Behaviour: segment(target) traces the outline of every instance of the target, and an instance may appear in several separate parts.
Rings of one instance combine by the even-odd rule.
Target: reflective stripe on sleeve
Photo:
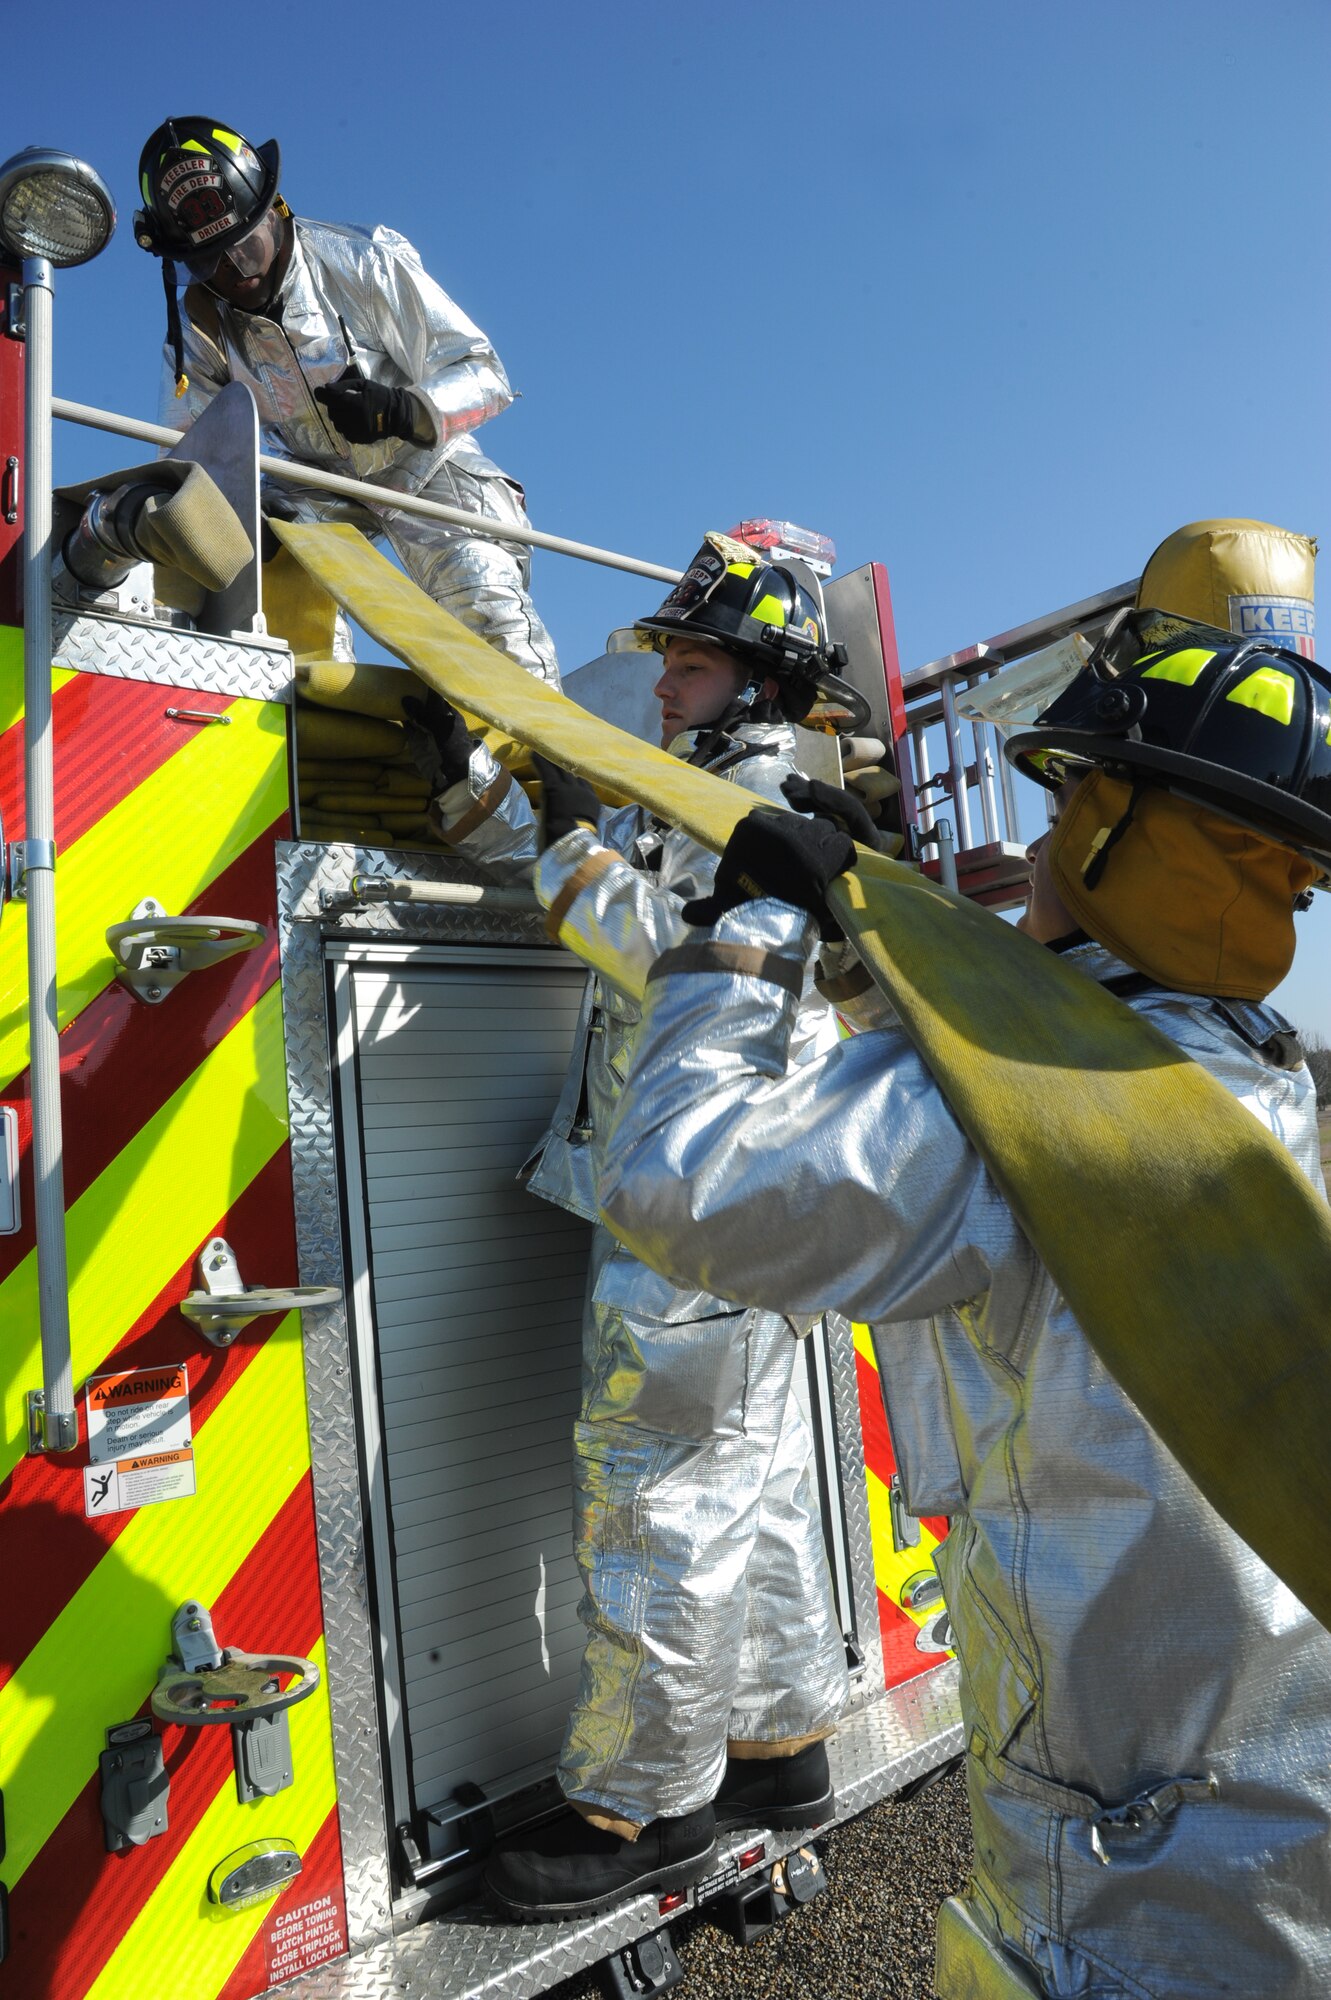
[[[803,988],[803,967],[797,961],[761,948],[712,940],[678,946],[664,952],[656,960],[648,974],[648,983],[675,973],[715,973],[763,978],[799,998]]]
[[[545,920],[545,930],[550,939],[557,943],[562,922],[578,895],[619,859],[610,850],[598,848],[586,855],[552,900]]]

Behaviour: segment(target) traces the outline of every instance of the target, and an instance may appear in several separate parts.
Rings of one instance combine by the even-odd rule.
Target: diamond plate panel
[[[290,652],[284,645],[220,638],[179,628],[144,623],[103,613],[55,610],[52,620],[53,665],[59,668],[166,684],[175,688],[227,694],[267,701],[289,702],[293,668]]]
[[[875,1699],[885,1680],[866,1478],[857,1370],[851,1323],[835,1313],[826,1318],[828,1352],[836,1428],[848,1560],[854,1601],[857,1639],[864,1655],[865,1669],[852,1684],[849,1707],[853,1710]]]
[[[388,1833],[378,1737],[377,1708],[346,1309],[340,1304],[303,1314],[305,1367],[328,1661],[328,1672],[349,1930],[353,1946],[392,1931]],[[321,934],[318,918],[321,888],[348,886],[349,867],[333,883],[324,880],[329,854],[345,856],[349,851],[277,842],[278,915],[282,962],[294,1205],[301,1282],[344,1288]]]
[[[481,878],[456,863],[405,851],[299,842],[276,845],[294,1202],[301,1283],[344,1287],[323,938],[334,935],[477,944],[545,943],[539,915],[380,905],[334,917],[324,915],[324,897],[347,894],[354,874],[386,874],[428,881]],[[350,1938],[358,1946],[391,1933],[392,1905],[386,1796],[380,1754],[376,1684],[347,1314],[341,1304],[303,1315],[314,1490],[325,1612],[331,1706]]]
[[[469,1906],[352,1958],[340,1960],[271,1990],[267,2000],[469,2000],[518,2000],[537,1994],[662,1925],[655,1898],[644,1897],[586,1923],[563,1925],[507,1925],[478,1906]],[[946,1663],[898,1689],[885,1692],[845,1721],[829,1749],[839,1808],[835,1824],[848,1819],[959,1753],[963,1746],[955,1663]],[[807,1838],[799,1832],[767,1836],[764,1868]],[[731,1856],[739,1852],[747,1837],[730,1846]]]
[[[959,1695],[959,1670],[954,1660],[947,1661],[881,1696],[844,1722],[828,1750],[838,1802],[838,1820],[850,1818],[960,1754],[965,1747]]]

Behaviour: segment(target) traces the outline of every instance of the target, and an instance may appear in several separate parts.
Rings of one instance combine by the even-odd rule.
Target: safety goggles
[[[228,240],[220,247],[205,246],[177,255],[192,277],[202,283],[209,284],[220,272],[239,280],[260,276],[268,267],[275,252],[275,211],[271,207],[242,235]]]

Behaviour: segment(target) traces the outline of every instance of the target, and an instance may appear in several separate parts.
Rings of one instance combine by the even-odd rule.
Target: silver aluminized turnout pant
[[[294,518],[308,522],[347,522],[391,546],[409,576],[439,604],[537,678],[558,688],[560,680],[554,644],[529,595],[530,552],[524,545],[475,536],[394,507],[387,491],[384,505],[356,503],[288,488]],[[528,523],[521,488],[479,455],[445,460],[417,497],[520,525]],[[335,654],[347,661],[354,657],[348,626],[339,614]]]
[[[727,1743],[789,1745],[831,1731],[846,1697],[845,1646],[834,1615],[808,1428],[792,1385],[800,1347],[788,1321],[775,1313],[737,1309],[705,1295],[673,1292],[598,1228],[584,1336],[584,1399],[575,1435],[576,1551],[586,1590],[581,1612],[588,1634],[579,1693],[568,1727],[559,1774],[565,1794],[598,1812],[638,1824],[689,1811],[713,1798],[724,1773]],[[637,1288],[645,1304],[611,1303],[606,1294],[630,1299]]]

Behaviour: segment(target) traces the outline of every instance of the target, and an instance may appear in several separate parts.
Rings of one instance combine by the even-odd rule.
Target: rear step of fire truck
[[[291,654],[264,631],[259,564],[193,624],[153,606],[150,571],[95,600],[66,592],[53,616],[65,1198],[73,1277],[62,1377],[56,1340],[24,1343],[9,1402],[30,1412],[31,1437],[12,1430],[1,1532],[9,1573],[30,1579],[11,1621],[16,1672],[0,1693],[7,1852],[0,1851],[0,1979],[33,2000],[169,1990],[174,1999],[526,1996],[603,1960],[610,1992],[648,1994],[677,1982],[669,1922],[705,1902],[743,1939],[787,1918],[823,1887],[815,1831],[729,1837],[711,1876],[682,1896],[642,1897],[587,1923],[513,1927],[477,1900],[478,1873],[493,1842],[558,1806],[552,1773],[581,1650],[568,1532],[567,1437],[576,1400],[585,1230],[513,1188],[512,1170],[553,1109],[585,974],[547,939],[533,906],[429,848],[304,835]],[[829,1560],[852,1673],[852,1704],[831,1747],[838,1822],[926,1777],[961,1750],[956,1668],[932,1553],[947,1525],[906,1514],[866,1331],[831,1319],[807,1342],[800,1386],[815,1437]],[[1128,585],[902,675],[881,565],[823,583],[830,621],[901,786],[901,833],[920,864],[998,908],[1020,897],[1025,849],[983,688],[995,668],[1099,631]],[[16,1052],[0,1084],[0,1304],[35,1326],[39,1251],[26,1158],[29,1083]],[[185,444],[244,505],[258,509],[257,424],[228,416],[202,420]],[[0,632],[0,800],[15,825],[23,726],[16,632]],[[0,925],[0,966],[22,1011],[22,889]],[[156,445],[174,433],[60,403],[55,414]],[[611,655],[588,677],[589,707],[615,714],[624,689]],[[534,544],[659,578],[672,572],[533,532]],[[18,460],[12,375],[0,367],[0,451]],[[263,469],[307,485],[317,476],[281,463]]]

